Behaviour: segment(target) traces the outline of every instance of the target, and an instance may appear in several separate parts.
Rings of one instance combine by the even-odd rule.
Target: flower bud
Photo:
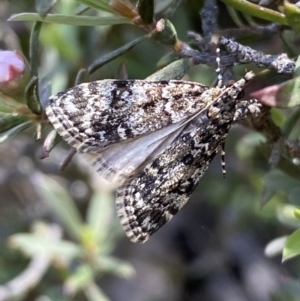
[[[24,101],[24,96],[25,88],[30,78],[29,66],[23,57],[16,51],[0,51],[0,92],[5,94],[18,101]]]

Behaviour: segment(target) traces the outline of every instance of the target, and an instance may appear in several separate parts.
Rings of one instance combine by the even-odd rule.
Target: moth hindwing
[[[170,220],[187,201],[212,160],[223,144],[237,110],[237,98],[247,81],[254,77],[253,73],[249,72],[240,80],[226,88],[210,88],[197,83],[182,81],[104,80],[79,85],[50,97],[46,112],[48,118],[62,138],[85,156],[102,176],[118,186],[116,203],[119,218],[128,237],[134,242],[144,242],[163,225]]]

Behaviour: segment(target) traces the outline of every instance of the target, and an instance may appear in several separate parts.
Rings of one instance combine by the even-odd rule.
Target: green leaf
[[[289,108],[293,107],[298,106],[300,105],[299,92],[300,94],[300,77],[292,79],[291,79],[279,85],[274,86],[274,89],[268,93],[268,98],[270,98],[273,100],[270,104],[277,107],[282,108]],[[269,103],[268,101],[267,106]]]
[[[3,133],[15,127],[25,123],[29,121],[30,119],[30,117],[26,115],[14,115],[10,114],[9,116],[0,119],[0,133]]]
[[[101,190],[95,192],[90,201],[89,206],[87,210],[87,222],[90,227],[93,231],[96,237],[99,244],[104,244],[106,239],[110,234],[110,227],[114,218],[114,210],[112,193],[107,191],[99,191]]]
[[[42,107],[39,100],[38,77],[34,75],[26,87],[25,93],[26,97],[26,103],[28,107],[31,111],[32,112],[37,115],[40,115],[42,111]]]
[[[78,0],[76,1],[86,5],[96,9],[102,10],[107,12],[116,13],[109,5],[110,0]]]
[[[270,189],[267,187],[266,187],[263,192],[260,200],[260,206],[262,207],[268,203],[273,197],[274,196],[276,195],[276,191],[272,189]]]
[[[237,10],[230,6],[227,6],[227,10],[232,20],[235,24],[237,27],[241,27],[245,26],[245,22],[242,17],[242,14],[237,11]],[[248,16],[247,14],[246,16]]]
[[[5,142],[12,137],[28,128],[32,125],[32,123],[31,121],[27,121],[27,122],[21,124],[9,130],[2,134],[0,134],[0,144]]]
[[[119,222],[115,215],[115,211],[114,196],[111,191],[100,190],[96,190],[90,201],[87,211],[87,220],[88,228],[93,232],[95,243],[97,243],[101,254],[109,254],[115,247],[117,239],[120,235],[124,235]],[[88,237],[84,238],[88,240]]]
[[[283,250],[283,256],[282,260],[283,262],[294,257],[299,255],[300,253],[300,229],[299,229],[294,232],[288,237],[287,241]]]
[[[295,63],[295,67],[293,75],[294,78],[296,78],[300,76],[300,56],[298,56],[296,61]]]
[[[89,301],[110,301],[110,300],[97,285],[93,282],[91,282],[83,289],[86,297],[88,300]]]
[[[49,14],[43,19],[39,14],[35,13],[22,13],[20,14],[12,15],[8,21],[38,21],[48,23],[62,24],[66,25],[79,26],[101,26],[105,25],[128,24],[133,24],[132,20],[121,16],[100,17],[92,16],[65,15],[55,14]]]
[[[281,130],[283,137],[288,137],[291,133],[294,128],[297,124],[298,121],[300,117],[300,108],[296,109],[298,110],[292,110],[294,111],[290,114],[285,122],[282,127]]]
[[[80,290],[84,288],[92,281],[94,277],[94,273],[93,272],[92,267],[86,264],[81,264],[83,265],[78,266],[74,273],[69,277],[67,279],[65,283],[64,284],[64,291],[69,295],[73,295]]]
[[[300,76],[296,78],[292,79],[283,83],[279,91],[279,96],[280,101],[279,104],[281,108],[288,108],[300,105],[299,95],[300,91]]]
[[[294,164],[291,160],[281,156],[277,166],[282,171],[287,175],[291,177],[300,181],[300,167],[296,164]]]
[[[0,112],[6,114],[11,113],[16,109],[12,106],[8,105],[5,103],[1,101],[1,96],[0,98]]]
[[[287,204],[283,205],[278,205],[277,208],[277,217],[280,222],[285,225],[290,226],[288,227],[299,228],[300,226],[300,221],[295,216],[295,206]]]
[[[83,222],[74,202],[71,198],[68,192],[65,188],[52,178],[47,176],[40,173],[35,173],[31,178],[32,181],[37,192],[41,198],[53,211],[60,221],[64,226],[68,234],[80,241]]]
[[[0,93],[0,112],[9,113],[11,113],[22,106],[24,106],[13,99],[8,96],[4,94]]]
[[[101,67],[111,61],[125,53],[127,51],[131,49],[136,45],[140,43],[146,39],[151,37],[150,36],[149,34],[138,38],[123,46],[113,51],[98,59],[89,66],[88,70],[88,74],[90,74],[94,72]]]
[[[167,55],[162,56],[156,64],[157,68],[160,69],[161,69],[178,60],[178,55],[173,51],[166,54]]]
[[[37,21],[32,28],[30,36],[30,61],[31,77],[38,77],[38,71],[39,51],[39,39],[40,33],[43,23]]]
[[[28,256],[33,257],[40,254],[43,254],[51,258],[59,257],[63,257],[64,259],[71,260],[77,257],[82,253],[80,248],[76,244],[66,241],[54,241],[48,238],[44,238],[33,234],[14,234],[9,239],[10,246],[18,249],[25,253]]]
[[[181,79],[186,73],[191,65],[187,59],[181,59],[176,61],[175,61],[170,64],[162,69],[158,71],[146,78],[146,80],[153,80],[157,81],[162,80]]]
[[[272,188],[277,191],[285,191],[287,194],[292,189],[299,186],[299,181],[285,174],[279,170],[275,169],[265,175],[264,178],[265,183],[268,187]]]
[[[111,256],[99,256],[97,259],[96,268],[97,270],[102,272],[103,273],[108,273],[113,274],[119,277],[125,278],[127,279],[135,274],[135,270],[131,264],[127,262]]]
[[[300,9],[298,6],[291,3],[287,1],[284,1],[283,7],[284,5],[284,12],[288,23],[298,34],[300,31]]]
[[[233,0],[220,0],[223,2],[227,5],[228,5],[246,14],[247,14],[269,21],[279,23],[284,25],[288,25],[288,22],[284,14],[278,12],[247,1]]]
[[[298,219],[300,219],[300,208],[295,208],[294,211],[294,216]]]

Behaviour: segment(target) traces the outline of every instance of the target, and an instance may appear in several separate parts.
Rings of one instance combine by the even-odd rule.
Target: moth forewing
[[[165,127],[171,124],[179,122],[201,110],[205,104],[201,99],[203,93],[210,88],[197,83],[182,81],[153,81],[129,80],[125,81],[117,80],[104,80],[81,84],[49,98],[49,104],[46,109],[46,114],[56,130],[63,138],[79,152],[96,152],[111,144],[138,137]]]

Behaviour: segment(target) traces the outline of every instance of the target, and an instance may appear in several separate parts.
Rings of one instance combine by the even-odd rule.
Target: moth
[[[60,136],[86,158],[103,177],[117,186],[116,201],[117,212],[126,234],[131,241],[143,243],[177,213],[188,200],[213,158],[221,150],[229,130],[234,120],[245,116],[251,107],[250,102],[238,100],[245,85],[255,75],[249,71],[245,76],[230,86],[221,88],[217,87],[212,88],[198,83],[178,80],[158,81],[134,80],[103,80],[81,84],[50,97],[45,111],[48,118]]]

